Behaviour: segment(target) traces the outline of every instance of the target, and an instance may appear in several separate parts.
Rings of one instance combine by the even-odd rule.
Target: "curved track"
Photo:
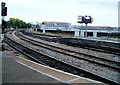
[[[56,65],[56,68],[62,68],[62,66],[65,67],[63,65],[65,64],[66,65],[65,68],[68,68],[66,69],[71,68],[73,68],[68,70],[70,71],[71,70],[72,71],[76,69],[78,69],[80,73],[80,69],[81,70],[83,70],[81,72],[84,72],[86,75],[91,76],[94,78],[98,79],[99,80],[103,80],[101,81],[111,84],[109,83],[117,84],[117,82],[110,80],[96,74],[92,73],[88,71],[86,71],[79,68],[75,68],[77,67],[71,65],[68,63],[66,63],[62,61],[54,59],[53,57],[42,53],[36,51],[30,48],[20,44],[21,43],[16,42],[8,37],[6,35],[5,38],[5,42],[12,46],[12,47],[16,49],[27,56],[31,57],[32,59],[36,61],[45,65],[49,65],[48,64],[52,65]],[[75,57],[75,56],[68,54],[70,53],[63,53],[62,51],[61,52],[59,47],[59,50],[60,51],[57,50],[55,51],[58,52],[62,53],[66,55],[67,55]],[[49,48],[49,45],[46,47],[45,48],[52,50],[57,49],[58,49],[57,47],[53,47],[55,48],[53,49],[49,49],[52,47]],[[24,38],[24,40],[28,41],[26,42],[30,41],[31,41],[31,40]],[[112,68],[115,69],[119,70],[119,68],[113,67]],[[31,44],[37,45],[39,45],[35,43],[36,41],[33,43]],[[45,57],[44,58],[36,56],[37,55]],[[86,59],[76,57],[76,58],[86,60]],[[93,62],[91,60],[87,59],[88,61]],[[59,64],[55,64],[57,63],[58,63],[58,62],[62,64],[61,65]],[[19,38],[23,39],[23,37],[22,36]],[[50,61],[48,62],[46,64],[46,61]],[[54,64],[51,62],[52,60],[54,63]],[[66,50],[62,49],[63,50],[65,51]],[[94,61],[93,61],[94,63],[96,62]],[[45,45],[46,45],[45,43],[44,47]],[[111,65],[110,67],[111,69]]]
[[[65,49],[61,47],[59,47],[52,45],[48,44],[38,41],[31,39],[22,35],[23,34],[18,34],[17,36],[21,39],[30,43],[41,47],[44,48],[57,52],[65,55],[72,56],[72,57],[84,60],[94,63],[107,67],[118,70],[120,71],[120,62],[116,61],[109,60],[101,57],[89,55],[84,53],[76,52],[69,49]]]
[[[78,46],[76,47],[80,46],[80,48],[91,50],[101,52],[113,54],[120,56],[120,54],[119,49],[115,48],[101,47],[85,46],[86,45],[82,46],[84,45],[77,45],[72,43],[68,43],[70,44],[63,42],[65,43],[61,42],[60,43],[66,44],[72,46]],[[58,38],[62,38],[62,36],[57,36],[49,35],[41,34],[33,33],[29,32],[31,33],[25,31],[24,29],[24,31],[22,30],[21,32],[27,35],[38,38],[48,41],[58,42],[57,41],[53,39]]]

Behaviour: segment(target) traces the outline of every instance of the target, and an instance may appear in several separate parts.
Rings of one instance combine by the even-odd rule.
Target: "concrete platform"
[[[105,42],[114,43],[118,44],[116,43],[120,44],[120,39],[116,38],[104,37],[74,37],[77,38],[84,39],[96,41],[100,41]]]
[[[119,43],[120,45],[120,39],[118,38],[105,37],[71,37],[73,36],[70,37],[66,36],[62,36],[68,38],[73,38],[84,39],[88,40],[99,41],[113,43]],[[26,31],[29,33],[33,33],[37,34],[46,35],[37,31]],[[50,38],[50,37],[49,36],[49,38]]]
[[[96,83],[103,84],[103,83],[89,79],[85,78],[75,75],[68,73],[58,70],[51,68],[47,66],[42,65],[26,59],[22,57],[18,56],[12,56],[12,54],[8,56],[7,57],[4,51],[2,58],[3,62],[2,60],[2,83],[58,83],[62,85],[64,85],[72,83],[94,83],[94,84]]]
[[[60,83],[62,82],[58,81],[57,80],[50,77],[46,76],[41,73],[37,72],[36,71],[25,66],[19,63],[15,60],[8,56],[7,58],[7,56],[3,56],[2,59],[3,60],[2,63],[2,83]]]
[[[115,51],[116,51],[120,50],[120,39],[116,38],[112,38],[108,37],[110,38],[106,37],[64,37],[64,36],[60,38],[56,38],[42,37],[38,36],[42,39],[48,40],[51,41],[49,40],[56,42],[69,45],[73,44],[71,45],[81,46],[85,46],[99,48],[97,47],[102,48],[111,49]],[[41,34],[39,32],[35,32],[35,34]],[[29,34],[34,32],[29,32],[31,31],[27,32]]]

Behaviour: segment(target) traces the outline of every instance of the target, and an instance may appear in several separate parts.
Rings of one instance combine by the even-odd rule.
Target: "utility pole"
[[[4,41],[4,31],[6,27],[5,15],[6,17],[7,15],[7,7],[5,7],[6,3],[4,2],[2,2],[1,5],[1,17],[2,15],[1,24],[1,29],[2,27],[1,31],[2,31],[1,35],[2,45],[1,44],[2,48],[2,51],[4,51],[3,43]]]

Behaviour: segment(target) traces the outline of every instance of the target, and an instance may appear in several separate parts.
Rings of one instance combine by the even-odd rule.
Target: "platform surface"
[[[96,41],[100,41],[113,43],[120,43],[120,39],[119,38],[115,38],[105,37],[75,37],[73,38],[78,38],[83,39]]]
[[[2,59],[2,83],[60,83],[58,84],[62,83],[62,85],[72,83],[96,83],[103,84],[103,83],[89,79],[81,77],[68,73],[58,70],[51,68],[47,66],[44,66],[40,64],[34,62],[26,59],[19,56],[12,56],[12,54],[8,56],[5,56],[9,53],[3,52]]]
[[[36,71],[29,68],[19,63],[15,60],[11,58],[8,56],[9,57],[3,56],[2,59],[2,83],[60,83],[60,81],[58,81],[50,77],[44,75],[38,72],[36,72]]]

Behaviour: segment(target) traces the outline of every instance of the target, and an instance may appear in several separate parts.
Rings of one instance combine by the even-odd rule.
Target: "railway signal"
[[[5,16],[7,16],[7,7],[5,7],[6,3],[4,2],[2,2],[1,5],[1,11],[2,21],[1,26],[2,24],[2,34],[4,34],[4,30],[6,27],[6,23],[4,19],[5,19]]]
[[[7,7],[5,7],[6,3],[4,2],[2,2],[1,5],[1,16],[7,16]]]
[[[6,26],[6,21],[4,20],[2,20],[2,33],[4,33],[4,29],[8,26]]]
[[[1,15],[3,16],[7,16],[7,7],[3,7],[2,10],[1,14],[2,13]]]
[[[88,15],[84,16],[78,16],[78,23],[85,23],[86,24],[86,28],[85,37],[87,37],[87,25],[88,23],[92,23],[93,21],[92,17],[90,16],[86,16]]]
[[[91,16],[86,16],[88,15],[84,16],[78,16],[78,23],[86,23],[84,24],[92,23],[92,21],[93,21]]]
[[[5,19],[5,16],[7,16],[7,7],[5,7],[6,3],[5,2],[1,2],[1,14],[2,18],[1,21],[2,30],[1,28],[2,32],[1,34],[2,38],[1,36],[2,43],[1,47],[2,45],[2,51],[4,51],[3,43],[4,39],[4,31],[6,27],[6,23],[4,19]]]

